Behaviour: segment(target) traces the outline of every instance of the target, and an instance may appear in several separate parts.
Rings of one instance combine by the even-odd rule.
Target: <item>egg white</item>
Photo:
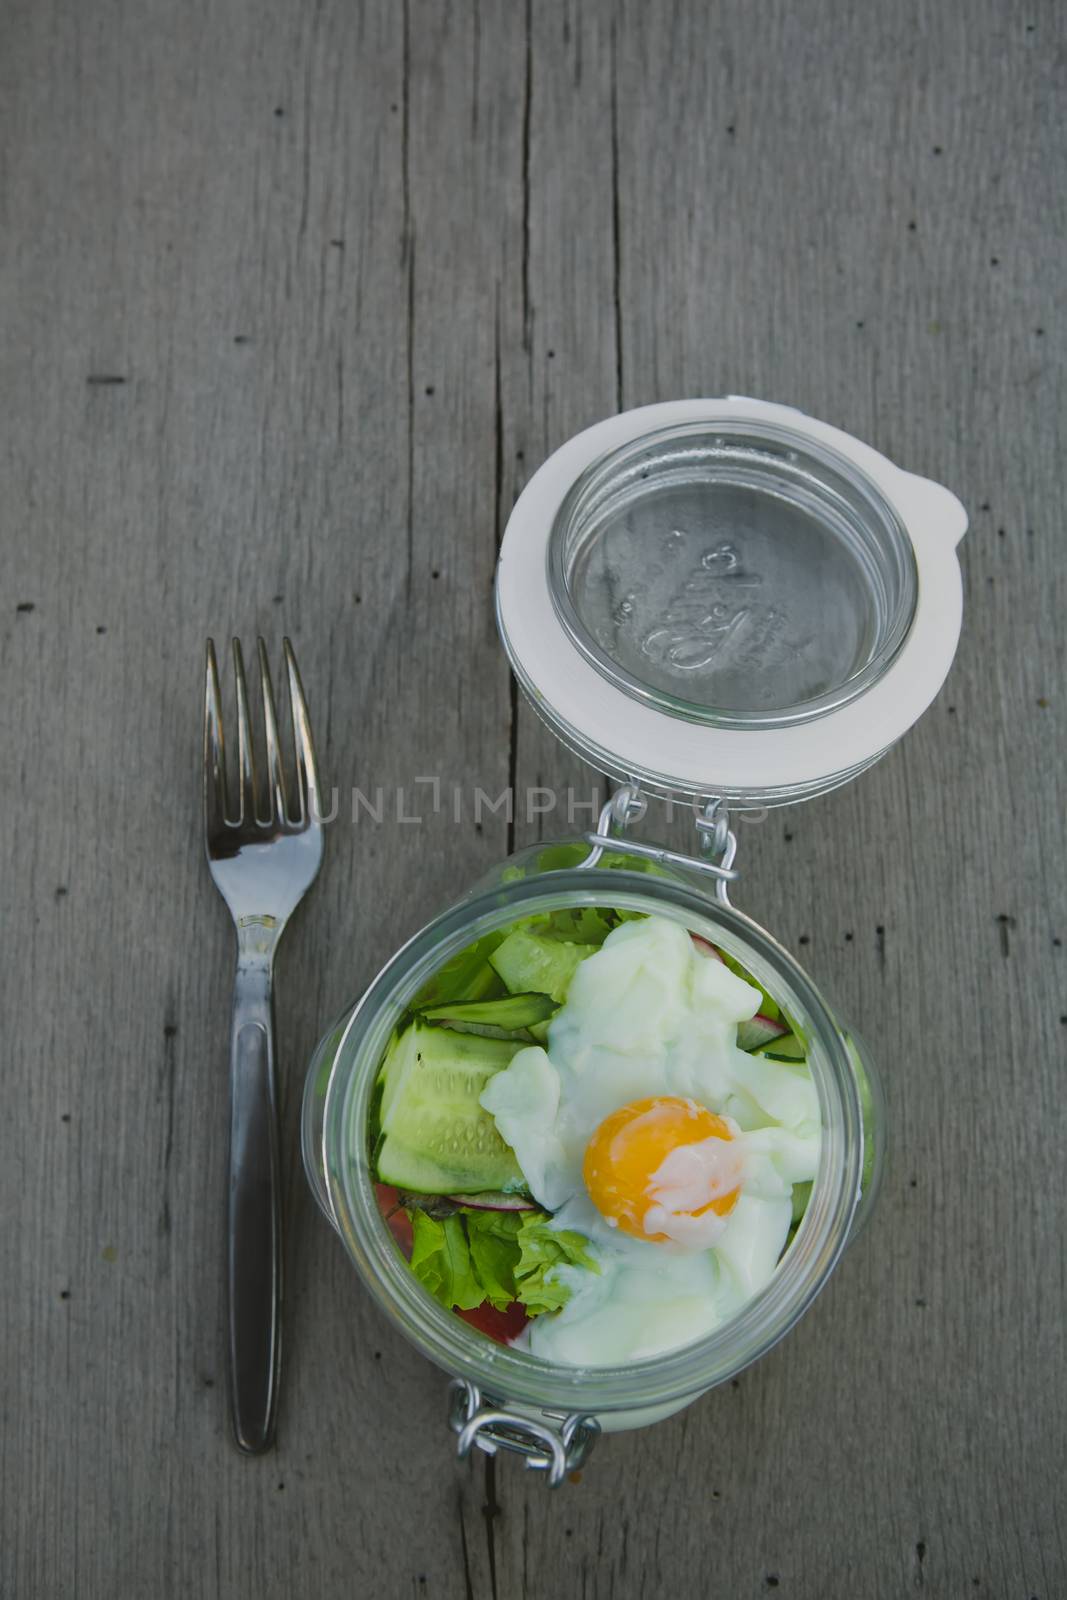
[[[550,1024],[547,1047],[524,1048],[487,1086],[480,1100],[515,1153],[534,1199],[554,1214],[552,1226],[575,1229],[589,1238],[599,1269],[557,1268],[573,1293],[561,1312],[532,1319],[520,1340],[533,1354],[565,1364],[611,1365],[660,1353],[704,1336],[733,1315],[771,1278],[790,1228],[792,1185],[815,1176],[821,1137],[818,1098],[806,1067],[773,1062],[737,1048],[737,1025],[759,1009],[760,991],[696,948],[687,932],[666,918],[652,916],[620,924],[574,974],[566,1002]],[[632,1100],[678,1095],[734,1120],[740,1165],[740,1195],[731,1212],[701,1237],[698,1229],[661,1243],[633,1238],[610,1225],[590,1201],[581,1173],[588,1140],[606,1116]]]

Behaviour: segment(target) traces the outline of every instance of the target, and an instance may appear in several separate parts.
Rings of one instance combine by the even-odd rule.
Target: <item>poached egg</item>
[[[805,1062],[780,1063],[737,1047],[737,1024],[755,1015],[762,996],[674,921],[655,915],[623,922],[576,970],[564,1004],[549,1025],[547,1045],[524,1048],[487,1085],[480,1100],[513,1150],[535,1200],[553,1215],[551,1225],[584,1233],[600,1271],[564,1266],[555,1269],[572,1293],[562,1311],[532,1319],[516,1343],[548,1361],[585,1366],[617,1365],[662,1353],[705,1336],[737,1312],[772,1276],[792,1223],[792,1184],[814,1178],[822,1138],[818,1097]]]

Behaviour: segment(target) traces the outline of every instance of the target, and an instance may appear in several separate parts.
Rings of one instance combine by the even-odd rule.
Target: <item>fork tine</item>
[[[208,837],[226,824],[227,782],[219,680],[215,650],[213,640],[208,638],[206,650],[206,679],[204,733],[204,807],[205,827]]]
[[[288,812],[285,781],[280,749],[275,706],[267,651],[264,641],[261,636],[258,640],[258,649],[263,705],[269,793],[271,798],[273,818],[276,822],[285,823],[288,819]]]
[[[305,821],[311,812],[309,789],[318,796],[319,785],[310,720],[294,652],[289,640],[285,637],[283,644],[290,697],[298,779],[299,819]],[[318,815],[319,802],[316,797],[314,814]]]
[[[254,822],[256,818],[256,777],[254,752],[249,711],[247,686],[240,642],[235,636],[232,644],[236,689],[238,724],[238,758],[240,781],[240,819],[242,823]]]

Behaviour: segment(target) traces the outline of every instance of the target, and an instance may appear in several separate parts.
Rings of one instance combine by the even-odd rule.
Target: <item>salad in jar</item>
[[[731,957],[669,917],[601,907],[537,913],[477,940],[450,961],[421,989],[393,1034],[380,1066],[370,1128],[370,1154],[379,1207],[416,1277],[437,1300],[484,1334],[555,1364],[616,1367],[700,1340],[728,1320],[770,1281],[804,1214],[821,1153],[821,1110],[800,1034],[769,993]]]

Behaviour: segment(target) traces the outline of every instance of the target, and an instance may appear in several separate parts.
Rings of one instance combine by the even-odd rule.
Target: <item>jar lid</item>
[[[497,620],[513,670],[538,712],[568,746],[611,776],[667,794],[722,797],[735,806],[764,806],[835,788],[876,759],[926,710],[948,672],[961,628],[961,578],[954,547],[968,523],[960,501],[940,485],[904,472],[859,440],[788,407],[729,396],[654,405],[621,414],[585,430],[554,453],[530,480],[507,522],[497,575]]]

